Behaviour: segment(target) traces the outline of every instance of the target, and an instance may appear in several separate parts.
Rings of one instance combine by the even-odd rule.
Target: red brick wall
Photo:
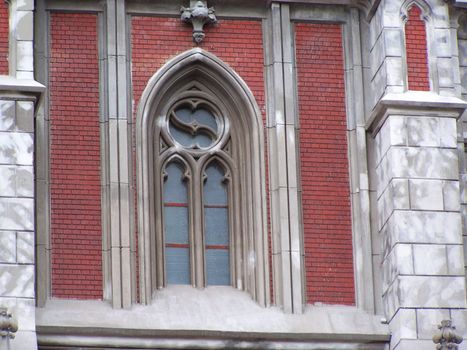
[[[136,111],[140,97],[150,77],[169,59],[185,51],[197,46],[193,43],[191,25],[182,25],[179,18],[169,18],[134,16],[131,21],[132,29],[131,33],[132,47],[132,78],[134,101],[133,111]],[[263,72],[264,68],[262,33],[261,21],[231,20],[221,19],[219,25],[205,27],[206,36],[200,47],[216,55],[230,66],[241,76],[252,91],[262,113],[265,119],[265,105]]]
[[[192,42],[192,25],[182,25],[179,18],[167,18],[135,16],[131,20],[132,28],[132,79],[135,102],[134,111],[137,106],[142,92],[151,76],[169,59],[185,51],[197,46]],[[219,25],[205,27],[206,36],[200,47],[216,55],[234,69],[245,81],[251,90],[264,116],[265,107],[264,96],[262,33],[261,21],[227,20],[221,20]]]
[[[93,14],[53,13],[51,19],[50,80],[50,167],[52,270],[52,296],[56,297],[86,299],[102,299],[102,252],[101,212],[99,121],[99,79],[97,35],[97,16]]]
[[[4,1],[0,1],[0,74],[4,75],[8,75],[8,56],[9,48],[8,50],[9,42],[9,15],[8,4]]]
[[[408,81],[408,90],[430,91],[427,47],[426,30],[425,22],[421,18],[421,10],[418,6],[414,5],[408,10],[408,20],[405,27],[406,53],[407,59]]]
[[[300,146],[301,166],[306,282],[306,294],[308,303],[322,302],[332,304],[354,304],[354,284],[348,161],[347,150],[343,49],[341,26],[336,24],[313,24],[297,23],[295,27],[300,125]]]

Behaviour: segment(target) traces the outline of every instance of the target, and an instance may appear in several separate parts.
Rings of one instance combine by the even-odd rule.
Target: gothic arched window
[[[230,247],[240,240],[238,231],[234,229],[234,218],[241,216],[234,204],[234,198],[238,196],[238,189],[231,186],[236,178],[237,165],[231,153],[230,125],[226,110],[221,110],[216,106],[218,101],[194,87],[182,93],[168,108],[167,113],[159,117],[155,127],[155,134],[159,136],[159,142],[154,144],[154,170],[160,186],[160,197],[154,200],[163,204],[156,209],[156,217],[160,218],[156,229],[157,241],[162,243],[157,249],[158,263],[165,268],[159,279],[160,286],[168,284],[190,284],[200,287],[207,285],[233,285],[236,272],[231,270],[237,258]]]
[[[211,285],[228,285],[246,291],[263,306],[269,304],[268,245],[267,246],[263,123],[261,114],[249,89],[239,76],[215,56],[197,48],[177,56],[160,69],[149,82],[142,96],[137,115],[138,233],[141,301],[150,304],[154,291],[171,284],[185,284],[201,288]]]

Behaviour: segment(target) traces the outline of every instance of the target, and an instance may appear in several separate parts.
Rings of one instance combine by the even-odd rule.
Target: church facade
[[[467,215],[465,142],[467,135],[467,0],[228,0],[193,1],[105,0],[10,0],[0,5],[0,349],[9,349],[394,349],[435,350],[433,339],[442,323],[445,335],[437,338],[467,350],[466,275]]]

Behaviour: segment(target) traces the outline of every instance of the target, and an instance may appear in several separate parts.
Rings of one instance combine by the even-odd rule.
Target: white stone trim
[[[348,149],[349,177],[351,198],[354,268],[355,289],[356,305],[366,311],[372,313],[376,311],[376,301],[378,297],[375,293],[376,287],[379,280],[378,267],[374,265],[374,258],[379,253],[373,250],[372,241],[370,210],[370,199],[369,174],[367,154],[367,146],[363,94],[358,92],[364,91],[363,82],[363,68],[360,35],[360,18],[358,10],[352,8],[349,13],[347,22],[343,26],[343,35],[345,66],[345,79]]]
[[[302,315],[286,314],[279,307],[263,308],[250,299],[248,295],[229,287],[210,287],[204,290],[195,289],[188,286],[172,286],[160,292],[159,302],[151,305],[134,305],[132,310],[114,309],[105,301],[50,300],[46,308],[37,310],[37,326],[40,345],[66,345],[97,346],[108,340],[107,346],[117,344],[124,347],[143,347],[143,338],[154,348],[170,348],[178,345],[182,348],[230,348],[234,347],[255,348],[268,342],[270,348],[290,348],[295,343],[300,349],[359,349],[358,344],[365,349],[383,349],[389,338],[389,327],[382,323],[380,317],[369,314],[355,307],[343,306],[307,306]]]

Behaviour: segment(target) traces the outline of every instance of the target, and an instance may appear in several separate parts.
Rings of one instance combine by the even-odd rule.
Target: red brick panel
[[[428,91],[430,90],[427,47],[426,30],[425,22],[421,17],[421,10],[418,6],[414,5],[408,10],[408,19],[405,28],[406,51],[408,76],[408,90]]]
[[[341,26],[336,24],[313,24],[297,23],[295,27],[300,123],[300,145],[304,238],[306,289],[307,303],[350,304],[355,304],[350,201],[349,184],[349,168],[347,150],[343,49]]]
[[[9,15],[8,4],[4,1],[0,1],[0,75],[8,75],[9,71],[8,64],[9,40]]]
[[[131,33],[132,47],[132,78],[134,102],[133,110],[136,111],[140,97],[149,79],[169,59],[185,51],[198,46],[193,43],[192,36],[192,26],[181,23],[179,18],[167,18],[143,16],[134,16],[131,21],[132,29]],[[226,63],[241,76],[252,91],[262,113],[265,119],[264,76],[264,65],[261,21],[231,20],[222,19],[217,26],[205,26],[206,36],[200,47],[216,55]]]
[[[169,18],[134,16],[132,20],[132,79],[135,102],[134,107],[135,111],[142,92],[151,76],[169,59],[185,51],[197,46],[192,42],[192,26],[181,23],[179,18]],[[262,33],[261,21],[229,20],[221,20],[217,26],[209,26],[205,27],[206,36],[200,47],[216,55],[234,69],[245,81],[252,91],[264,117],[264,95]]]
[[[100,169],[99,118],[99,79],[97,29],[97,16],[92,14],[52,13],[51,19],[50,80],[50,167],[52,270],[52,296],[66,298],[91,299],[102,299],[102,252]]]

